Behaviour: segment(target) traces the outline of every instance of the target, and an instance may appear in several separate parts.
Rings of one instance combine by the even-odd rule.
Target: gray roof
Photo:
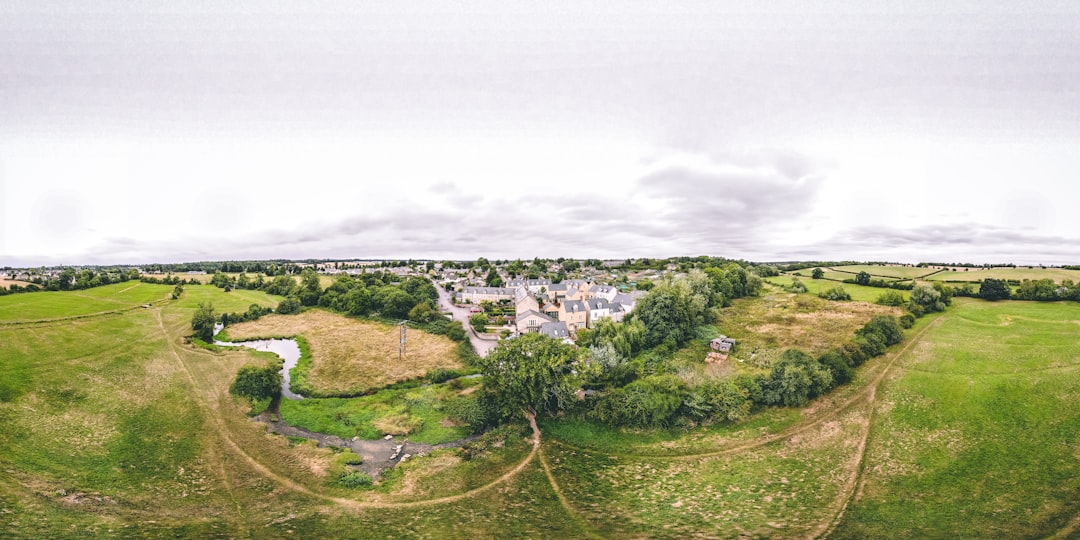
[[[610,309],[610,303],[606,299],[600,298],[594,298],[586,301],[589,310]]]
[[[625,312],[626,310],[624,306],[620,303],[616,302],[612,302],[610,305],[610,310],[612,313]]]
[[[563,310],[567,312],[582,312],[586,311],[587,307],[585,303],[581,301],[575,300],[565,300],[563,304]]]
[[[636,303],[636,299],[633,295],[624,293],[617,293],[613,298],[612,302],[619,303],[625,305],[633,305]]]
[[[554,338],[569,338],[569,331],[565,322],[548,322],[541,325],[540,329],[540,333]]]
[[[510,297],[514,296],[515,291],[513,288],[493,287],[464,287],[462,293],[479,294],[490,294],[510,296]]]
[[[568,286],[564,283],[560,283],[556,284],[552,284],[547,288],[549,292],[564,292],[568,290]]]

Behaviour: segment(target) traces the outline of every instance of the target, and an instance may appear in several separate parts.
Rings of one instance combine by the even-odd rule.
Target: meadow
[[[975,282],[988,278],[1021,281],[1027,279],[1031,280],[1050,279],[1057,283],[1067,280],[1080,283],[1080,270],[1074,270],[1057,268],[995,267],[993,268],[980,268],[960,269],[956,271],[945,271],[931,275],[926,279],[934,281]]]
[[[54,322],[0,326],[0,529],[5,537],[198,538],[528,537],[532,538],[945,537],[1076,537],[1080,532],[1080,392],[1080,304],[958,300],[947,312],[921,318],[898,346],[859,368],[854,381],[800,408],[765,408],[739,424],[714,424],[646,430],[612,428],[566,418],[543,418],[539,446],[533,446],[528,428],[511,424],[464,450],[439,450],[392,468],[377,486],[352,491],[329,483],[336,453],[269,433],[265,425],[247,418],[248,404],[228,394],[228,386],[240,365],[264,361],[247,350],[208,351],[185,344],[191,316],[199,301],[212,301],[219,311],[243,311],[251,302],[272,305],[277,298],[194,285],[178,300],[163,300],[148,308],[73,319],[60,306],[78,304],[37,293],[21,295]],[[782,301],[811,314],[866,308],[859,302],[832,302],[774,291],[721,310],[720,330],[752,343],[756,329]],[[426,416],[425,400],[441,392],[467,392],[474,382],[456,388],[440,385],[369,395],[373,408],[406,406],[405,415]],[[805,342],[796,331],[775,330],[776,345]],[[816,332],[840,337],[847,327],[827,326]],[[819,324],[824,316],[796,318],[798,326]],[[433,433],[431,441],[458,435]]]
[[[229,339],[238,341],[258,338],[303,336],[310,347],[312,357],[317,358],[306,375],[307,384],[320,396],[356,395],[400,381],[418,378],[435,369],[460,369],[465,366],[458,354],[457,344],[448,338],[413,329],[408,331],[406,357],[399,361],[399,348],[400,336],[398,327],[380,322],[350,318],[323,310],[313,309],[297,315],[270,315],[258,320],[229,326],[227,332]]]
[[[143,304],[161,301],[169,297],[173,289],[173,286],[141,283],[136,280],[94,288],[76,291],[51,291],[31,293],[23,293],[0,296],[0,324],[8,322],[28,322],[53,319],[76,317],[135,308]]]
[[[765,282],[781,288],[790,286],[794,278],[799,279],[806,287],[809,294],[816,295],[822,291],[840,286],[851,295],[853,301],[872,303],[885,292],[893,289],[878,288],[848,283],[843,283],[826,279],[813,279],[807,276],[802,277],[786,275],[765,278]],[[904,296],[906,300],[909,296],[909,291],[900,291]]]
[[[939,271],[935,268],[897,265],[846,265],[823,268],[825,270],[831,269],[839,273],[845,274],[847,278],[852,278],[860,272],[866,272],[875,278],[894,279],[901,279],[906,280],[922,278]]]

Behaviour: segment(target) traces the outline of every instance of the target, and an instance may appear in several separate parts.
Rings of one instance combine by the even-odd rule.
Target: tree
[[[655,288],[638,303],[633,313],[633,320],[640,321],[645,327],[644,348],[652,348],[670,339],[676,346],[689,339],[693,326],[694,319],[690,306],[689,299],[682,295],[678,289],[669,285],[663,285]]]
[[[282,375],[278,366],[264,366],[246,365],[241,368],[230,388],[231,393],[256,401],[262,399],[275,397],[281,392]]]
[[[865,286],[870,284],[871,280],[871,276],[868,272],[860,271],[855,278],[855,283],[861,285]]]
[[[942,299],[942,293],[932,287],[925,285],[918,285],[912,291],[908,308],[911,312],[917,316],[927,313],[944,311],[947,305]]]
[[[214,330],[217,321],[214,312],[213,304],[206,302],[200,303],[193,316],[191,321],[191,325],[196,337],[206,342],[210,342],[213,340]]]
[[[305,268],[301,273],[301,282],[298,293],[299,300],[303,306],[313,306],[318,305],[319,299],[322,292],[320,285],[318,274],[311,268]]]
[[[299,313],[302,308],[300,301],[294,297],[290,296],[279,303],[276,310],[276,313],[285,315]]]
[[[429,301],[424,301],[415,305],[408,313],[408,319],[415,322],[428,322],[439,316],[439,312],[433,308]]]
[[[1007,283],[1003,280],[988,278],[983,280],[980,285],[978,293],[979,297],[988,300],[993,301],[1009,299],[1011,295],[1011,290]]]
[[[824,276],[824,271],[820,268],[814,268],[812,272],[812,279],[822,279]]]
[[[793,277],[790,285],[786,288],[789,292],[796,293],[807,293],[807,288],[804,283],[796,277]]]
[[[585,364],[579,361],[578,350],[573,346],[541,334],[533,333],[502,342],[485,357],[477,358],[475,362],[483,375],[483,389],[502,417],[518,417],[523,414],[527,416],[563,409],[574,398],[574,394],[579,387],[577,377],[587,370]]]
[[[498,274],[495,268],[492,267],[485,278],[485,282],[488,287],[503,287],[503,280]]]
[[[486,314],[482,313],[478,313],[471,316],[469,320],[471,325],[476,332],[481,333],[486,333],[486,325],[490,322]]]
[[[385,317],[399,319],[406,318],[409,312],[415,306],[415,300],[406,292],[394,286],[385,286],[378,289],[375,294],[374,302],[377,307],[379,312]]]
[[[773,364],[770,375],[765,384],[764,393],[765,402],[772,405],[803,406],[812,398],[822,394],[831,387],[833,380],[829,370],[808,354],[797,349],[789,349],[783,352],[778,361]]]

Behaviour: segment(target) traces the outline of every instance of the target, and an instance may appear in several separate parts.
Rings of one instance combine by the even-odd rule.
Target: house
[[[610,318],[615,322],[622,322],[624,319],[628,311],[624,307],[624,306],[616,302],[612,302],[614,303],[610,303]]]
[[[598,320],[605,318],[610,318],[611,314],[611,305],[605,298],[594,298],[585,301],[588,315],[587,318],[587,324],[589,328],[592,328]]]
[[[523,287],[518,287],[515,292],[515,312],[520,315],[522,313],[528,311],[540,311],[539,302]]]
[[[584,288],[577,288],[568,286],[567,290],[564,296],[565,300],[572,300],[583,301],[588,298]]]
[[[574,331],[586,328],[588,321],[588,308],[584,301],[574,300],[565,300],[560,306],[558,320],[565,323],[569,329]]]
[[[721,334],[721,336],[710,341],[710,347],[715,350],[725,354],[731,351],[737,341]]]
[[[557,284],[553,284],[547,287],[546,295],[552,302],[560,302],[565,298],[569,287],[564,283],[559,283]]]
[[[540,328],[539,332],[550,337],[559,339],[568,340],[570,335],[568,328],[566,323],[561,321],[553,321],[551,322],[543,323]]]
[[[609,302],[620,304],[626,312],[632,311],[636,304],[638,298],[633,295],[628,293],[617,293]]]
[[[581,279],[569,279],[561,281],[561,284],[574,288],[579,289],[584,289],[589,286],[589,282]]]
[[[519,312],[516,317],[516,322],[515,324],[517,332],[522,334],[539,332],[544,324],[557,322],[549,317],[537,311],[531,310],[523,312]]]
[[[497,302],[503,300],[514,300],[515,296],[515,290],[511,288],[495,287],[464,287],[459,295],[462,302],[479,303],[483,301]]]
[[[589,291],[590,298],[602,298],[609,302],[614,301],[615,298],[619,293],[618,289],[614,286],[606,285],[594,284]]]
[[[545,290],[552,285],[551,279],[512,279],[507,281],[506,286],[511,288],[524,287],[532,294],[541,294],[541,289]]]

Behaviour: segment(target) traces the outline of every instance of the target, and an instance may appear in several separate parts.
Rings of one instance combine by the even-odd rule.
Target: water
[[[293,393],[290,389],[290,370],[297,365],[301,353],[298,343],[292,339],[269,339],[265,340],[254,340],[238,342],[213,341],[215,345],[224,346],[241,346],[256,350],[273,352],[283,359],[284,363],[281,371],[282,375],[282,394],[284,398],[294,400],[304,399],[301,395]],[[225,327],[220,324],[216,324],[214,332],[215,336]]]

